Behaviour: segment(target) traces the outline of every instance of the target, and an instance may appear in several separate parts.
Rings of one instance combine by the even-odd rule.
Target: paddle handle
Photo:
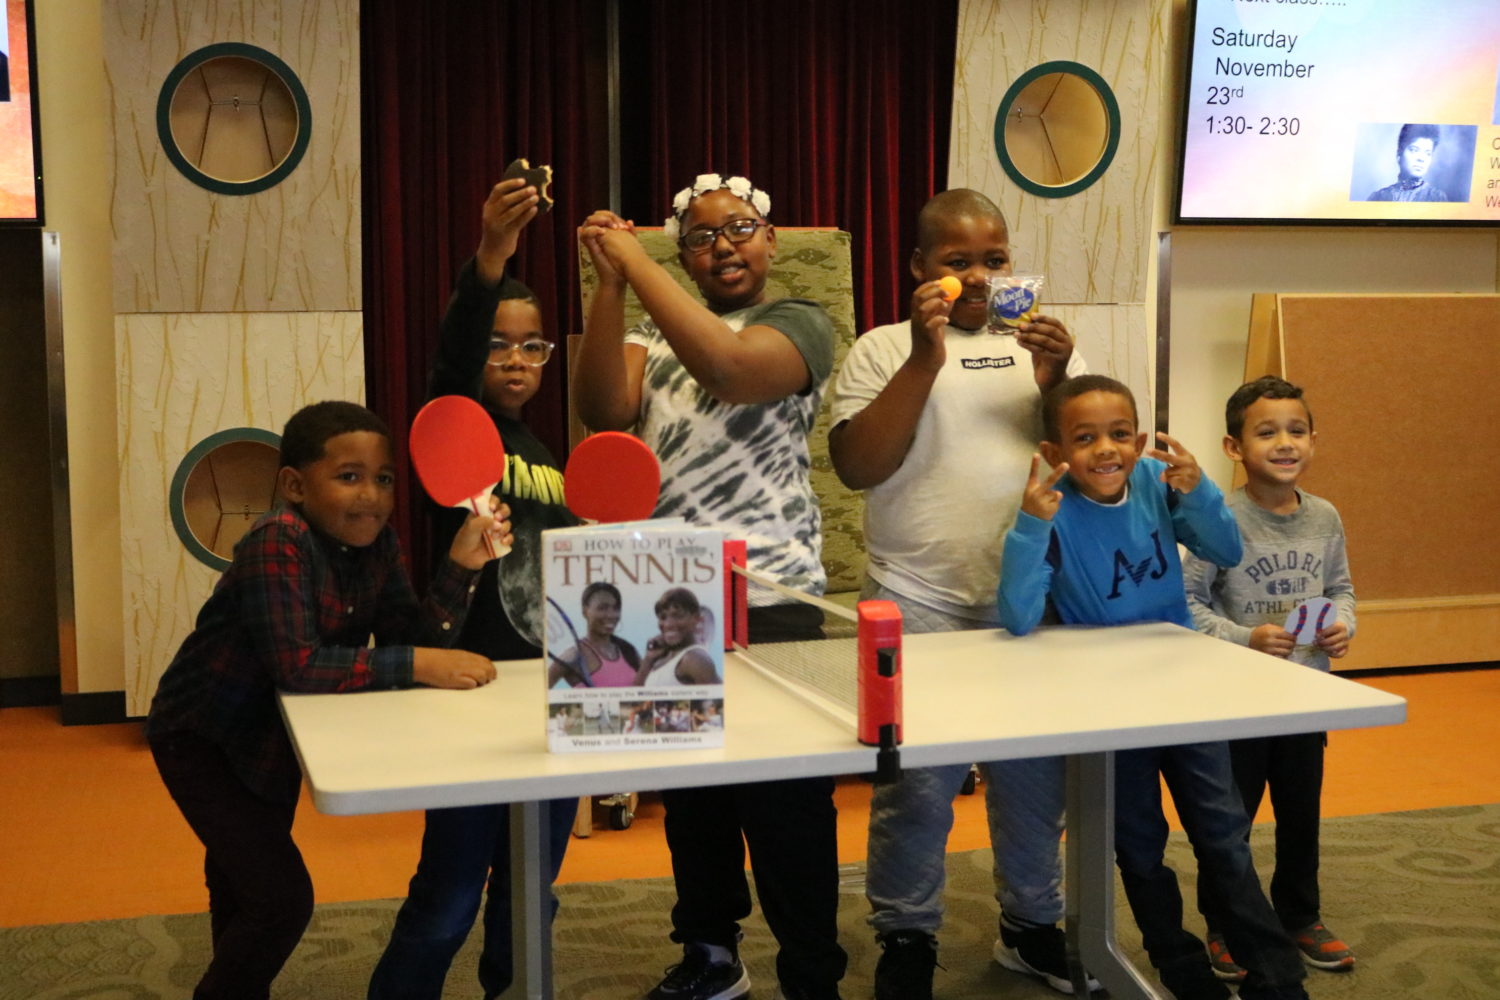
[[[497,483],[487,486],[470,498],[460,501],[452,506],[471,511],[476,514],[485,515],[490,514],[489,498]],[[503,557],[511,551],[511,546],[504,544],[501,540],[502,536],[498,530],[487,530],[482,536],[487,553],[492,558]]]

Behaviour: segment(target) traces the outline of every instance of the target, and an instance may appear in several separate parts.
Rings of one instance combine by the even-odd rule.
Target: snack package
[[[1038,301],[1045,279],[1040,275],[1018,275],[993,276],[988,279],[989,289],[988,325],[991,333],[1014,334],[1018,328],[1030,322],[1039,308]]]

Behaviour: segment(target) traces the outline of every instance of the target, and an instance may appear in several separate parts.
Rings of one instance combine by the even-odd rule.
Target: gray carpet
[[[1310,971],[1308,990],[1314,998],[1500,999],[1500,804],[1330,820],[1324,826],[1324,917],[1357,951],[1360,966],[1350,975]],[[206,915],[182,915],[0,930],[0,1000],[151,1000],[187,997],[208,956]],[[671,892],[667,879],[564,886],[556,937],[557,995],[568,1000],[635,1000],[679,954],[666,939]],[[987,850],[949,855],[948,920],[943,932],[935,995],[946,1000],[1046,997],[1058,994],[989,962],[995,917]],[[310,930],[279,979],[273,995],[278,1000],[363,997],[366,980],[385,941],[398,901],[319,906]],[[839,922],[851,965],[843,990],[846,1000],[868,999],[877,950],[866,926],[860,871],[849,867]],[[773,943],[758,916],[747,923],[743,951],[760,1000],[774,994]],[[454,965],[445,998],[475,998],[476,933]],[[1169,857],[1190,890],[1193,865],[1190,849],[1175,836]],[[1121,942],[1138,962],[1140,941],[1120,898]],[[1255,832],[1257,857],[1269,858],[1268,826]]]

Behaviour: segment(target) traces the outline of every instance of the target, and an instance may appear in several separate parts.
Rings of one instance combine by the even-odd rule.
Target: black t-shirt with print
[[[509,554],[485,565],[471,608],[456,646],[497,660],[539,657],[543,615],[539,535],[547,528],[569,526],[579,523],[565,507],[560,468],[548,449],[524,425],[485,406],[499,430],[506,453],[506,477],[495,492],[510,506],[515,545]],[[439,345],[429,380],[429,396],[457,394],[483,402],[483,376],[495,311],[512,279],[508,276],[491,289],[481,285],[471,259],[462,269],[440,329]],[[466,517],[461,509],[447,508],[434,513],[434,550],[441,557]]]

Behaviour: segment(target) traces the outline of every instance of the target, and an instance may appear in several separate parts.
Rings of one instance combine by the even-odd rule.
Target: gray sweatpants
[[[946,845],[953,821],[953,802],[970,768],[966,763],[904,771],[899,781],[874,787],[870,813],[866,894],[873,910],[870,921],[878,935],[898,930],[917,930],[935,934],[942,924]],[[1035,923],[1056,924],[1063,916],[1059,846],[1065,811],[1065,760],[1060,756],[980,763],[993,851],[996,897],[1004,914]],[[973,629],[987,626],[925,606],[866,579],[861,598],[891,600],[902,610],[904,632],[913,633]]]

